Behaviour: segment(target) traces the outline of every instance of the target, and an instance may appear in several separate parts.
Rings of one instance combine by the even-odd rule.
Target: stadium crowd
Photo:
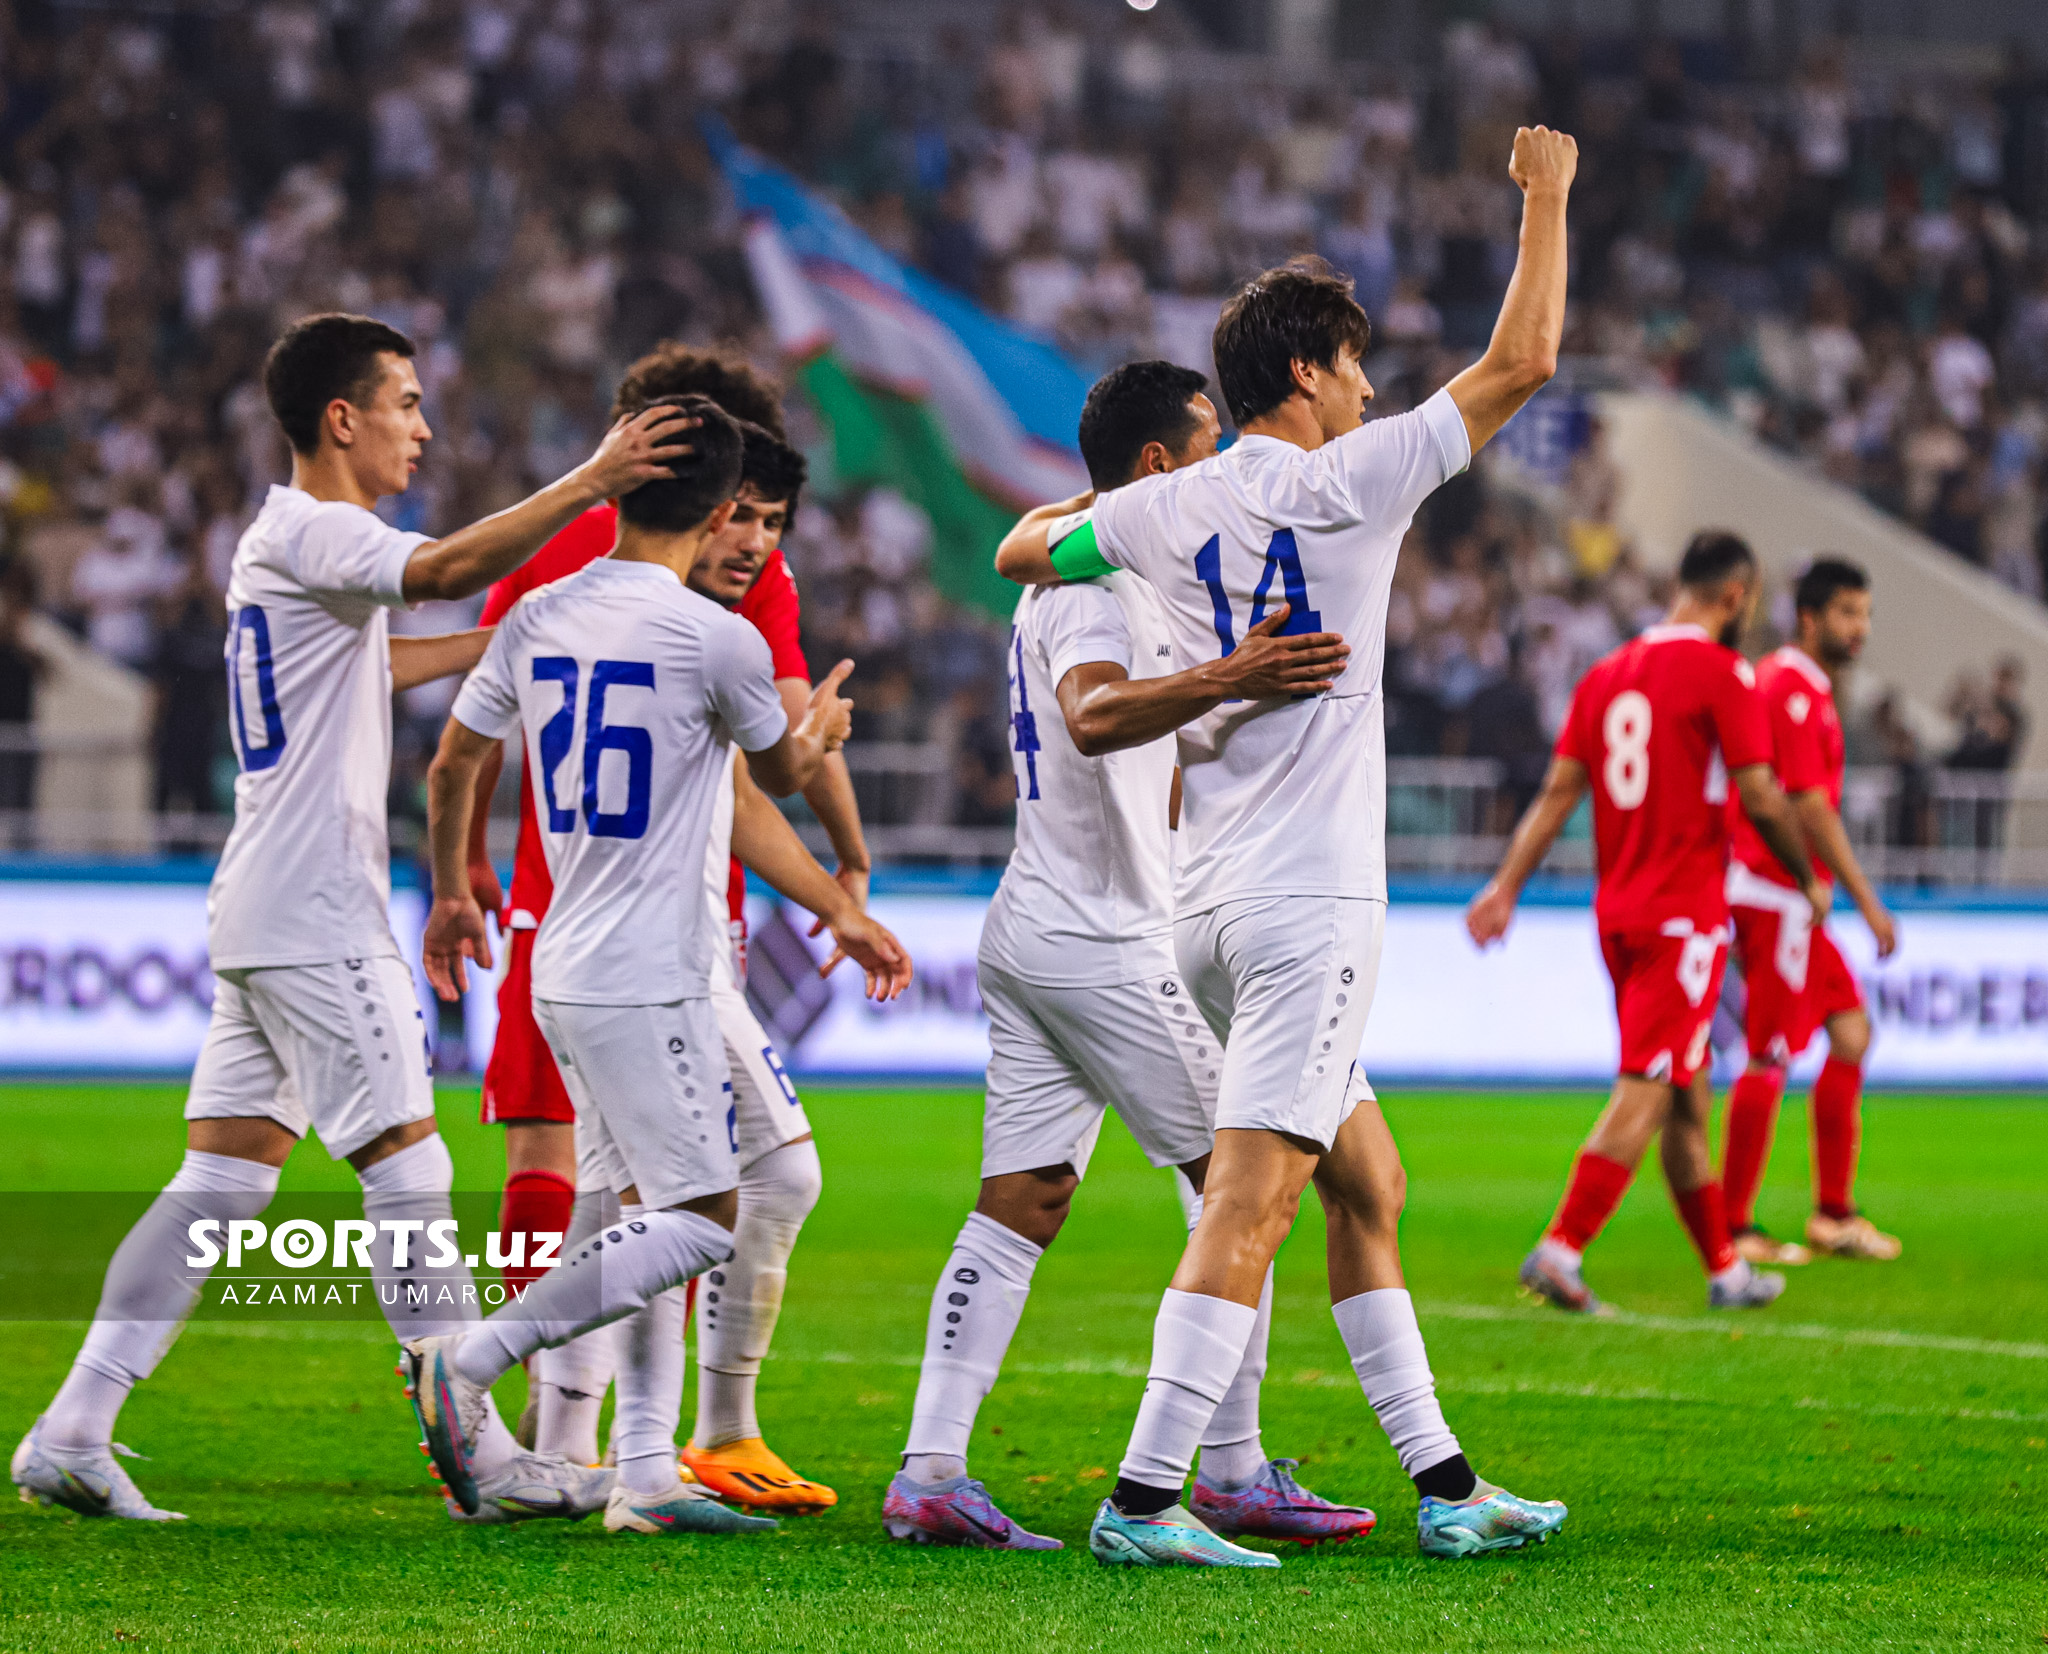
[[[1482,346],[1514,258],[1515,194],[1499,165],[1515,124],[1538,119],[1581,135],[1570,353],[1603,383],[1655,383],[1699,397],[2038,599],[2048,503],[2048,250],[2035,236],[2048,181],[2025,139],[2048,106],[2048,82],[2015,61],[1996,75],[1874,73],[1820,48],[1783,79],[1744,72],[1720,45],[1538,39],[1460,24],[1427,69],[1216,83],[1186,18],[1119,7],[1018,6],[989,34],[942,26],[913,48],[825,10],[742,17],[702,0],[267,0],[246,13],[130,15],[13,0],[0,19],[0,490],[9,554],[0,588],[0,722],[27,722],[38,668],[18,615],[37,605],[157,684],[156,806],[204,813],[227,808],[220,589],[236,537],[285,463],[254,378],[263,347],[285,319],[321,308],[369,312],[416,337],[436,438],[399,518],[424,529],[490,512],[588,450],[617,367],[659,336],[735,340],[767,360],[731,209],[698,131],[709,113],[837,199],[881,246],[1059,343],[1087,371],[1149,353],[1207,367],[1209,327],[1233,278],[1305,250],[1350,273],[1378,331],[1371,371],[1386,407],[1412,406]],[[1611,523],[1615,477],[1591,422],[1552,512],[1476,477],[1435,501],[1402,568],[1390,629],[1390,743],[1398,753],[1494,756],[1531,781],[1580,671],[1665,602]],[[829,476],[789,540],[817,651],[861,658],[859,740],[944,743],[952,752],[942,811],[958,825],[1005,821],[1011,797],[995,622],[947,603],[923,577],[931,525],[887,491],[834,494]],[[1959,682],[1953,760],[1996,769],[2018,743],[2010,685]],[[428,687],[403,705],[393,809],[418,814],[420,775],[449,692]],[[1918,765],[1926,742],[1882,707],[1858,727],[1859,757]],[[22,765],[0,752],[1,809],[24,788]],[[431,632],[463,618],[427,609],[405,623]]]

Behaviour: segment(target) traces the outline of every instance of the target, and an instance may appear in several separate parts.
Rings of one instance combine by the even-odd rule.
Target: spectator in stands
[[[36,607],[36,585],[30,565],[17,557],[0,562],[0,841],[18,844],[27,842],[27,824],[22,818],[34,809],[37,760],[33,748],[36,688],[47,664],[24,636],[26,624]]]

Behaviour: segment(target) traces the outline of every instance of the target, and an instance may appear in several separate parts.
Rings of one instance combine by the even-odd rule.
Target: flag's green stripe
[[[1019,590],[996,574],[993,563],[996,546],[1015,521],[1016,513],[981,494],[969,483],[929,410],[922,403],[857,383],[829,350],[805,365],[800,380],[833,434],[833,468],[841,482],[891,486],[925,510],[935,527],[929,573],[942,595],[1006,621],[1013,611]]]

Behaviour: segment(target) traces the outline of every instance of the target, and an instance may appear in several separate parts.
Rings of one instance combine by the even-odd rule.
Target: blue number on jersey
[[[793,1107],[799,1105],[799,1098],[778,1054],[772,1045],[764,1045],[761,1049],[762,1057],[776,1080],[787,1103]]]
[[[1305,578],[1294,531],[1285,528],[1276,532],[1268,546],[1259,582],[1254,591],[1248,626],[1256,627],[1266,618],[1267,604],[1276,572],[1281,576],[1283,594],[1290,611],[1278,635],[1293,636],[1319,632],[1322,628],[1320,612],[1310,607]],[[1194,556],[1194,571],[1209,593],[1221,654],[1226,657],[1235,652],[1236,644],[1230,602],[1221,577],[1220,535],[1212,535]]]
[[[559,681],[563,691],[562,705],[541,729],[538,738],[542,787],[547,814],[547,831],[557,834],[573,831],[576,813],[557,804],[554,775],[572,747],[577,705],[579,672],[577,662],[571,657],[535,657],[532,662],[533,682]]]
[[[1019,779],[1018,790],[1020,799],[1039,800],[1040,792],[1036,768],[1036,757],[1041,748],[1033,713],[1029,707],[1020,634],[1013,625],[1012,638],[1015,670],[1009,681],[1013,692],[1013,708],[1010,719],[1014,750],[1024,758],[1027,775]]]
[[[640,726],[603,724],[607,690],[615,685],[654,689],[655,672],[651,662],[599,661],[594,664],[585,721],[583,812],[591,836],[639,839],[647,832],[651,797],[652,739],[648,730]],[[628,762],[627,802],[624,811],[607,814],[598,809],[598,780],[602,754],[609,749],[624,752]]]
[[[253,604],[233,613],[226,643],[226,669],[234,715],[235,743],[242,771],[249,773],[264,771],[279,763],[287,741],[275,686],[271,645],[266,612]],[[240,672],[243,639],[245,632],[253,642],[257,689],[264,730],[264,745],[252,749],[249,743]]]

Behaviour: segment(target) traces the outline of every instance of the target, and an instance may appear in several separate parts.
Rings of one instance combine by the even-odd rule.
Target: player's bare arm
[[[428,830],[434,897],[426,928],[423,952],[428,979],[441,999],[454,1002],[467,990],[467,960],[489,970],[493,961],[483,913],[470,880],[469,845],[477,779],[488,757],[494,753],[502,764],[502,742],[482,735],[450,717],[427,777]]]
[[[736,766],[731,853],[781,895],[812,912],[833,935],[836,951],[820,968],[820,976],[828,974],[842,958],[852,958],[864,972],[867,997],[880,1001],[894,1000],[908,985],[913,971],[909,954],[895,936],[863,911],[863,904],[813,857],[784,815],[751,779],[746,760]]]
[[[1285,602],[1247,633],[1244,641],[1231,655],[1162,678],[1131,680],[1124,668],[1111,662],[1087,662],[1069,669],[1057,689],[1061,709],[1076,748],[1089,758],[1143,744],[1174,731],[1225,702],[1304,697],[1328,692],[1345,666],[1350,650],[1337,633],[1316,633],[1284,638],[1278,634],[1288,615]]]
[[[854,668],[852,660],[841,660],[807,698],[803,717],[789,728],[772,746],[746,755],[756,783],[776,797],[787,797],[802,790],[818,776],[828,755],[836,753],[849,736],[852,702],[838,695],[839,687]]]
[[[1523,887],[1543,860],[1586,792],[1589,776],[1585,765],[1575,758],[1554,757],[1541,789],[1518,823],[1499,870],[1468,906],[1466,921],[1468,933],[1481,949],[1504,937]]]
[[[1730,779],[1737,789],[1743,810],[1768,847],[1807,898],[1815,925],[1825,921],[1833,897],[1830,888],[1816,876],[1793,808],[1766,764],[1744,766],[1732,772]]]
[[[492,628],[478,628],[462,632],[429,636],[391,636],[389,646],[394,691],[402,691],[445,677],[466,673],[479,662],[492,634]]]
[[[1023,516],[998,545],[995,569],[1006,579],[1022,585],[1058,584],[1061,577],[1052,565],[1047,533],[1052,523],[1091,506],[1096,496],[1092,489],[1063,501],[1035,508]]]
[[[842,752],[829,753],[815,778],[801,792],[825,830],[838,863],[833,876],[863,910],[866,906],[872,864],[849,771]],[[800,722],[808,708],[813,687],[801,677],[779,677],[775,683],[792,726]],[[817,936],[824,927],[822,919],[809,934]]]
[[[1539,126],[1516,131],[1509,174],[1525,195],[1517,262],[1489,346],[1478,362],[1451,380],[1447,389],[1463,415],[1472,449],[1476,454],[1555,373],[1563,330],[1568,276],[1567,203],[1577,164],[1577,144],[1571,136]]]
[[[503,746],[501,742],[483,758],[474,783],[469,840],[469,885],[476,902],[485,912],[499,915],[501,930],[505,922],[506,894],[490,857],[488,842],[490,807],[503,767]]]
[[[692,452],[683,435],[692,421],[671,405],[657,405],[614,424],[589,460],[520,503],[446,537],[420,546],[407,563],[402,591],[408,602],[457,599],[475,594],[512,571],[560,529],[590,507],[669,473],[670,463]]]
[[[1823,788],[1811,788],[1790,796],[1792,808],[1810,851],[1839,881],[1874,934],[1879,959],[1889,958],[1897,946],[1895,922],[1861,868],[1840,817]]]

